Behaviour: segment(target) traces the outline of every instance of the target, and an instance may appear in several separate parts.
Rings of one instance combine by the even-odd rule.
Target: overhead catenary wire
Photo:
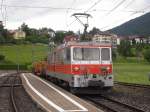
[[[2,8],[6,7],[7,9],[10,8],[22,8],[22,9],[26,8],[37,9],[41,8],[44,9],[44,8],[55,10],[68,10],[65,12],[74,11],[79,11],[83,10],[81,11],[85,10],[82,8],[75,8],[71,7],[75,4],[73,3],[77,0],[73,0],[72,4],[68,7],[60,7],[44,6],[36,6],[20,5],[9,5],[2,3],[1,6],[2,11],[1,11],[3,14],[4,17],[4,9]],[[98,5],[102,0],[98,0],[93,4],[86,10],[84,11],[87,12],[85,11],[91,12],[89,11],[94,11],[98,12],[96,11],[108,12],[108,14],[110,14],[114,11],[126,12],[137,13],[144,13],[147,8],[140,10],[116,10],[116,9],[122,5],[126,0],[120,0],[118,4],[118,1],[116,5],[113,9],[110,10],[96,9],[93,8]],[[130,4],[134,3],[135,0],[130,0],[130,3],[126,4],[126,7],[130,6]],[[78,20],[73,20],[73,22],[71,22],[71,23],[67,25],[67,27],[71,25],[76,21]],[[6,13],[5,15],[5,21],[6,19]]]
[[[133,4],[135,0],[131,0],[124,8],[124,9],[128,8],[131,4]]]
[[[96,2],[83,13],[87,13],[89,11],[102,1],[103,0],[99,0]]]
[[[120,19],[119,21],[126,20],[127,19],[132,16],[138,13],[139,12],[132,12],[128,17],[127,16],[125,20],[125,17],[124,19]],[[100,28],[100,30],[104,30],[109,28],[111,25],[110,24],[105,26],[104,26]],[[118,19],[117,21],[113,22],[113,24],[118,24]]]
[[[89,11],[99,3],[103,0],[99,0],[96,2],[90,7],[85,11],[83,12],[86,13]],[[68,25],[66,26],[69,27],[71,25],[76,21],[78,20],[76,19],[73,21]]]
[[[43,9],[49,9],[60,10],[64,10],[68,9],[68,8],[62,7],[58,7],[44,6],[35,6],[21,5],[8,5],[5,4],[1,5],[9,8],[11,7],[14,8],[27,8],[38,9],[42,8]],[[83,10],[81,9],[73,8],[69,8],[69,11],[70,10]]]
[[[116,6],[109,11],[106,15],[107,16],[110,14],[123,4],[126,0],[121,0]]]
[[[66,10],[66,26],[69,27],[67,23],[67,16],[70,10],[73,6],[76,1],[77,0],[73,0],[73,2],[72,2],[70,7]]]
[[[117,5],[113,8],[111,10],[95,9],[94,10],[91,10],[92,8],[94,8],[97,4],[100,3],[102,0],[99,0],[93,4],[92,6],[85,11],[85,12],[92,12],[92,11],[96,11],[97,12],[97,11],[101,11],[101,12],[109,12],[106,14],[107,17],[109,14],[111,14],[112,12],[115,11],[117,8],[120,7],[126,0],[122,0],[119,3],[117,3]],[[127,5],[125,6],[126,8],[124,8],[125,10],[119,10],[119,11],[117,10],[118,12],[125,12],[126,13],[126,12],[130,12],[131,14],[130,15],[133,15],[138,13],[145,13],[145,10],[143,9],[143,10],[126,10],[127,7],[129,7],[135,0],[130,1]],[[72,25],[75,21],[77,21],[77,20],[75,20],[69,24],[68,26]],[[149,6],[150,7],[150,6]],[[148,7],[147,7],[148,8]],[[91,10],[91,11],[90,11]]]

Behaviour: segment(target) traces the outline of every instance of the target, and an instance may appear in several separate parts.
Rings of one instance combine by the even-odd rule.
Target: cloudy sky
[[[1,5],[0,20],[4,21],[6,27],[10,29],[15,29],[17,28],[24,22],[30,26],[28,27],[36,28],[49,27],[55,30],[72,30],[74,31],[83,30],[83,26],[73,17],[70,16],[74,13],[84,13],[84,12],[88,13],[92,15],[92,18],[89,18],[89,31],[92,27],[96,27],[101,29],[102,30],[106,30],[116,26],[134,18],[149,12],[150,10],[150,0],[0,0]],[[86,21],[82,18],[80,19],[84,22]]]

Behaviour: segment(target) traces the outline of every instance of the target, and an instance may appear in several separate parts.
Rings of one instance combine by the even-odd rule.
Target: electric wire
[[[109,11],[106,15],[107,16],[110,14],[123,4],[126,0],[121,0],[116,6]]]
[[[131,0],[124,8],[125,10],[127,8],[134,3],[135,0]]]
[[[87,9],[84,13],[87,13],[89,11],[98,4],[103,0],[98,0],[98,1],[94,3],[91,7]]]
[[[111,24],[107,25],[106,25],[100,28],[100,30],[105,30],[109,28],[112,24],[115,25],[113,24],[118,24],[118,21],[122,21],[127,19],[135,15],[136,14],[138,14],[138,12],[132,12],[128,17],[118,20],[114,22],[110,25]]]
[[[38,9],[42,8],[43,9],[48,9],[61,10],[67,10],[68,8],[62,7],[61,8],[59,7],[43,6],[35,6],[21,5],[8,5],[4,4],[0,6],[4,6],[10,8],[10,7],[17,8],[27,8]],[[74,8],[70,8],[68,9],[71,10],[77,10],[75,11],[79,10],[83,10],[81,9]]]
[[[68,27],[67,17],[70,10],[73,6],[75,4],[76,0],[72,0],[74,1],[72,2],[70,7],[66,10],[66,25],[67,29],[69,26]]]
[[[9,5],[3,4],[4,0],[1,0],[1,14],[4,20],[5,17],[5,22],[6,20],[6,15],[7,17],[6,13],[5,16],[4,18],[3,8],[4,6],[5,8],[5,14],[7,10],[6,9],[7,8],[31,8],[36,9],[43,8],[41,9],[46,8],[56,10],[66,10],[66,15],[68,14],[70,10],[73,11],[78,11],[83,10],[82,8],[78,9],[80,8],[73,8],[74,2],[76,2],[76,0],[73,0],[72,5],[71,3],[71,7],[66,7],[68,8],[63,7],[59,7],[43,6],[35,6],[19,5]],[[98,0],[98,1],[91,5],[91,7],[90,7],[86,10],[83,12],[87,13],[85,12],[96,11],[103,11],[108,12],[106,16],[108,16],[110,14],[123,4],[126,0],[121,0],[119,3],[117,2],[116,6],[110,10],[106,10],[96,9],[92,10],[95,6],[99,4],[102,0]],[[144,13],[150,6],[149,6],[145,8],[144,8],[141,10],[133,11],[135,10],[119,10],[122,12],[131,12],[133,15],[139,13]],[[124,8],[127,8],[128,7],[135,2],[135,0],[131,0]],[[67,25],[67,27],[68,27],[74,23],[74,22],[78,20],[76,18],[74,21]]]

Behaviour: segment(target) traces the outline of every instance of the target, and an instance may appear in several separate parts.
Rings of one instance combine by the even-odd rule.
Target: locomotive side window
[[[110,60],[110,49],[108,48],[102,48],[101,51],[101,59],[104,60]]]
[[[66,59],[69,60],[70,60],[70,48],[67,48],[66,51]]]

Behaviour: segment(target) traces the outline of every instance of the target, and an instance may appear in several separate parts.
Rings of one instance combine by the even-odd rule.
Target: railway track
[[[107,97],[103,95],[101,95],[97,97],[89,96],[84,97],[84,99],[93,103],[98,107],[100,108],[104,108],[104,110],[106,109],[107,111],[114,112],[145,112],[145,111],[141,109],[128,104],[123,103],[112,98]]]
[[[38,106],[30,97],[26,92],[24,89],[20,76],[20,74],[18,73],[9,73],[8,75],[8,73],[4,75],[2,74],[0,78],[0,112],[46,112]]]
[[[113,84],[126,86],[132,87],[136,87],[141,88],[150,89],[150,85],[137,84],[130,83],[120,82],[116,82]]]
[[[4,111],[4,112],[9,110],[11,112],[18,112],[18,111],[15,100],[14,93],[14,87],[18,87],[23,85],[21,84],[17,84],[16,81],[16,77],[18,77],[17,74],[9,74],[13,76],[11,76],[7,75],[7,78],[6,76],[2,76],[6,78],[4,79],[3,78],[3,83],[0,84],[0,90],[1,94],[0,95],[1,99],[0,104],[4,105],[1,103],[6,102],[7,102],[0,111]]]

